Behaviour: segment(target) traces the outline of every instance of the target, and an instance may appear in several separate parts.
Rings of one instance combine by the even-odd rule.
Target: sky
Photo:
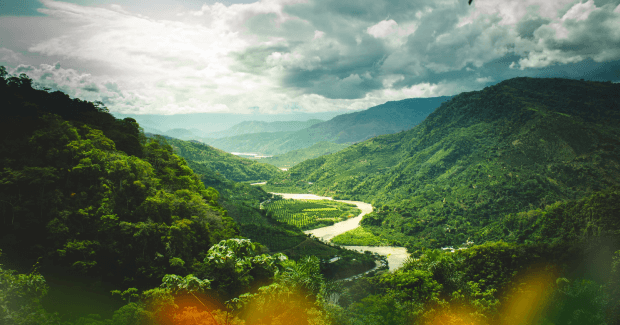
[[[364,109],[390,101],[416,97],[450,96],[483,88],[514,77],[555,77],[620,82],[620,0],[474,0],[470,6],[466,0],[262,0],[258,1],[136,0],[74,0],[70,1],[2,0],[0,4],[0,63],[13,75],[25,73],[41,88],[64,91],[72,97],[103,102],[111,112],[127,114],[167,114],[208,113],[269,114],[310,113]]]

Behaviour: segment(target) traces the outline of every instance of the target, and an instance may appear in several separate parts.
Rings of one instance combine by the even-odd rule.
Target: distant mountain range
[[[228,129],[217,132],[206,133],[201,136],[203,138],[218,138],[229,137],[246,134],[270,132],[275,132],[298,131],[312,126],[318,123],[324,122],[325,120],[315,119],[304,121],[277,121],[273,122],[257,121],[245,121],[235,125]]]
[[[316,194],[371,202],[378,209],[365,217],[362,224],[376,234],[407,247],[412,251],[421,247],[441,247],[461,244],[469,238],[477,243],[486,241],[484,228],[491,227],[508,239],[518,241],[524,239],[515,235],[524,219],[501,227],[494,224],[506,215],[545,207],[558,201],[575,200],[620,184],[620,84],[559,79],[514,78],[479,91],[462,93],[443,104],[416,127],[405,132],[380,136],[351,146],[337,153],[305,161],[290,169],[270,182],[267,186],[298,187]]]
[[[451,100],[448,96],[429,98],[415,98],[398,101],[392,101],[358,112],[339,115],[325,122],[315,124],[307,128],[298,131],[280,132],[267,132],[241,135],[216,139],[202,139],[207,143],[217,148],[230,152],[258,152],[263,154],[274,155],[283,154],[289,151],[306,148],[323,141],[341,144],[363,141],[378,135],[394,133],[410,129],[419,123],[444,102]]]
[[[124,114],[112,112],[111,114],[115,117],[121,119],[128,117],[135,119],[145,131],[155,134],[163,134],[170,130],[183,128],[189,130],[193,135],[203,137],[208,137],[207,134],[223,131],[234,127],[238,124],[245,121],[272,122],[285,121],[298,121],[303,122],[314,119],[327,120],[339,115],[352,112],[349,110],[342,110],[338,111],[312,113],[304,112],[299,112],[284,114],[243,114],[221,113],[198,113],[166,115],[144,114]]]

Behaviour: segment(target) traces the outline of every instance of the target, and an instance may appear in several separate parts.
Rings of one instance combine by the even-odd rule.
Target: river
[[[313,235],[323,241],[328,242],[333,238],[338,235],[359,227],[363,216],[373,211],[372,205],[364,202],[344,200],[334,200],[339,202],[354,204],[362,211],[357,217],[333,224],[335,225],[304,231],[304,233]],[[370,251],[387,257],[389,270],[392,271],[401,267],[409,256],[405,247],[386,246],[341,246],[347,249],[359,251],[359,252]],[[326,197],[309,194],[275,193],[270,194],[280,195],[286,199],[311,200],[333,200],[331,197]]]

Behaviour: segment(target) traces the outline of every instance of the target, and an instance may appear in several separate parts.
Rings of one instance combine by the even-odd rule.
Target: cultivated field
[[[263,206],[274,219],[296,226],[303,230],[308,230],[332,225],[337,222],[343,221],[356,216],[362,212],[354,205],[330,200],[290,200],[285,199],[271,202]]]

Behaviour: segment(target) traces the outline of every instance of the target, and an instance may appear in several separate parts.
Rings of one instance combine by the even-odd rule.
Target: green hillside
[[[178,155],[194,162],[203,164],[210,169],[228,179],[238,182],[261,181],[269,179],[276,176],[280,171],[277,167],[250,159],[239,157],[215,148],[199,143],[191,141],[185,141],[172,138],[167,140]]]
[[[514,78],[479,91],[460,94],[441,106],[416,128],[396,134],[380,136],[349,147],[337,153],[303,162],[269,183],[271,190],[276,186],[299,186],[316,194],[369,201],[377,208],[362,221],[365,228],[392,241],[410,247],[437,247],[460,244],[477,236],[479,230],[508,214],[544,207],[557,201],[576,199],[620,183],[620,105],[620,88],[618,84],[557,79]]]
[[[264,158],[260,160],[261,162],[283,168],[289,168],[297,164],[309,159],[315,158],[320,156],[337,152],[349,146],[349,144],[339,144],[323,141],[315,144],[307,148],[290,151],[284,154],[275,156],[268,158]]]
[[[391,101],[368,109],[363,111],[339,115],[326,122],[318,123],[299,131],[251,134],[217,139],[203,139],[210,145],[229,152],[258,152],[269,155],[279,155],[294,150],[307,148],[318,142],[325,141],[339,144],[360,142],[378,135],[394,133],[410,129],[422,121],[442,103],[452,98],[446,96],[430,98],[415,98],[398,101]]]
[[[133,119],[116,120],[101,105],[70,98],[62,92],[49,93],[31,88],[30,80],[24,77],[10,77],[0,81],[0,94],[6,106],[0,125],[0,134],[3,140],[0,151],[0,209],[2,216],[0,231],[0,247],[8,259],[30,263],[40,257],[45,272],[52,266],[95,277],[116,285],[143,287],[159,284],[164,275],[170,273],[186,274],[196,271],[194,262],[206,250],[221,240],[239,235],[238,227],[217,202],[218,192],[204,185],[183,159],[173,153],[172,148],[154,139],[146,139]]]
[[[271,220],[264,211],[258,209],[259,202],[271,196],[258,188],[231,181],[208,168],[205,161],[197,162],[179,157],[164,137],[147,138],[133,118],[115,119],[102,104],[72,99],[62,92],[50,93],[32,88],[32,81],[25,76],[7,76],[4,67],[0,67],[0,94],[5,105],[0,125],[0,212],[0,324],[179,324],[191,317],[190,323],[244,323],[238,317],[246,304],[262,301],[275,302],[292,293],[305,292],[295,312],[305,318],[321,320],[323,306],[314,303],[318,296],[326,294],[325,277],[345,277],[365,271],[374,265],[374,257],[323,244],[304,235],[299,229]],[[173,140],[180,152],[204,159],[206,151],[187,143]],[[268,254],[270,248],[247,239],[239,239],[240,233],[259,234],[274,250],[285,251],[292,259],[282,254]],[[251,311],[274,315],[290,313],[290,308],[262,308]],[[209,311],[196,311],[197,302],[204,307],[200,297],[208,297],[215,308]],[[336,263],[325,264],[334,254],[342,258]],[[212,183],[222,190],[222,195],[212,187],[204,186]],[[237,307],[228,303],[232,298],[241,303]],[[189,294],[195,300],[186,305]],[[243,222],[236,223],[230,215]],[[262,293],[255,297],[258,287]],[[225,154],[223,160],[232,158]]]

